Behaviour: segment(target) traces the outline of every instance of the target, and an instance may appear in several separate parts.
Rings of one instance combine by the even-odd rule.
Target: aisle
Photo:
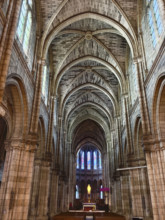
[[[89,216],[88,213],[85,218],[85,220],[94,220],[93,216]]]
[[[125,220],[125,217],[117,214],[115,213],[110,213],[112,212],[107,213],[103,212],[96,212],[98,211],[90,213],[88,212],[83,212],[74,211],[70,212],[62,213],[58,215],[53,217],[51,220]]]

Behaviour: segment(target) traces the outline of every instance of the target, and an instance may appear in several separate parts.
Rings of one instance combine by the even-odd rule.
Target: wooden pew
[[[125,217],[124,217],[120,216],[122,217],[118,216],[95,216],[95,220],[125,220]]]
[[[55,216],[57,217],[53,217],[52,220],[84,220],[84,216]]]

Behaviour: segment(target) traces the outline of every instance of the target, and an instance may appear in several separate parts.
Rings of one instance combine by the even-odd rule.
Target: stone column
[[[43,71],[45,63],[45,60],[41,59],[39,61],[38,59],[37,66],[37,71],[36,78],[35,91],[33,99],[32,114],[31,116],[30,131],[31,134],[37,134],[38,128],[38,121],[40,108],[41,98],[42,85]]]
[[[130,172],[130,186],[132,202],[132,215],[135,216],[143,216],[142,202],[142,198],[140,186],[140,178],[139,174],[138,169],[134,169],[136,170],[132,170],[128,171]]]
[[[146,152],[146,156],[148,175],[150,188],[151,198],[153,213],[153,219],[156,220],[163,220],[165,215],[165,179],[164,175],[165,159],[165,152],[164,148],[160,149],[159,147],[154,149],[154,147],[151,148],[151,146],[148,148],[149,149],[145,148]]]
[[[52,169],[52,174],[51,174],[52,176],[51,181],[50,200],[50,217],[53,217],[56,213],[57,215],[57,200],[58,190],[58,186],[59,174],[57,169]]]
[[[21,4],[22,0],[10,0],[10,2],[7,15],[6,23],[3,29],[2,34],[0,45],[0,73],[1,71],[0,78],[0,104],[1,104],[3,97],[4,90],[5,88],[6,78],[8,71],[10,61],[15,34],[18,20]]]
[[[70,165],[69,180],[69,197],[70,199],[69,203],[72,203],[72,207],[74,203],[75,193],[75,175],[76,174],[75,169],[75,160],[74,155],[75,154],[71,153],[70,160]],[[74,175],[74,171],[75,173]]]
[[[57,138],[57,165],[58,167],[60,163],[60,159],[61,151],[60,153],[61,148],[60,150],[61,146],[60,148],[61,144],[61,132],[62,122],[62,118],[60,115],[58,118],[58,122],[57,127],[58,125]]]
[[[47,159],[43,159],[42,161],[40,173],[41,176],[40,177],[39,187],[38,200],[37,214],[36,219],[40,220],[44,220],[48,219],[48,202],[49,194],[50,178],[51,160]]]
[[[37,214],[38,205],[39,191],[40,191],[39,188],[41,176],[41,168],[42,160],[37,158],[36,158],[34,162],[34,167],[33,178],[32,191],[30,204],[30,208],[29,219],[32,220],[36,218]]]
[[[147,169],[140,169],[141,182],[142,190],[142,206],[144,211],[143,212],[145,218],[148,219],[153,219],[152,212],[151,198],[150,194],[150,190],[149,186],[148,177]]]
[[[122,212],[122,201],[121,197],[122,199],[121,192],[121,186],[120,177],[118,176],[117,175],[115,183],[116,185],[116,199],[117,213],[121,214]]]
[[[51,145],[52,143],[52,136],[54,124],[54,113],[56,102],[57,99],[55,97],[51,96],[50,105],[49,120],[48,131],[47,144],[46,151],[49,155],[52,151],[51,149],[52,145]]]
[[[137,71],[137,79],[138,87],[139,101],[141,113],[143,134],[144,136],[147,135],[151,134],[151,130],[149,116],[148,107],[146,97],[146,93],[144,85],[143,72],[142,63],[142,59],[141,57],[137,57],[135,58],[134,59],[134,64],[136,65]]]
[[[121,136],[121,130],[120,117],[116,117],[116,124],[117,130],[118,144],[119,150],[118,163],[119,167],[122,167],[122,162],[123,164],[122,159],[122,151]]]
[[[62,164],[61,164],[64,175],[66,175],[65,167],[66,163],[66,132],[64,129],[62,136],[63,134],[63,138],[61,139],[63,139],[61,145],[62,143],[62,152],[63,150],[62,155]]]
[[[128,154],[129,155],[131,155],[133,153],[132,144],[132,137],[130,123],[131,125],[129,117],[129,113],[128,108],[129,110],[128,101],[128,95],[126,94],[123,96],[124,100],[125,116],[126,128],[127,138]]]
[[[28,143],[24,143],[19,140],[13,140],[7,143],[6,148],[6,157],[4,170],[0,192],[0,215],[2,220],[28,220],[28,213],[30,198],[32,182],[33,172],[34,156],[36,148],[36,144]]]
[[[112,210],[113,212],[117,212],[117,186],[115,180],[113,183],[112,194],[113,192],[112,197]]]
[[[67,149],[66,160],[65,168],[66,172],[67,184],[67,192],[66,205],[68,211],[69,209],[70,200],[69,191],[69,183],[70,171],[70,167],[72,167],[71,162],[70,164],[71,150],[71,142],[67,142],[67,147],[66,151]]]
[[[67,207],[67,195],[68,197],[67,188],[67,184],[68,186],[67,181],[65,176],[62,176],[61,187],[61,199],[62,197],[61,202],[61,210],[62,212],[66,212],[68,210]]]
[[[120,177],[121,185],[121,189],[122,205],[122,214],[127,217],[125,218],[127,219],[131,218],[130,201],[130,191],[129,178],[129,174],[128,172],[124,172]]]

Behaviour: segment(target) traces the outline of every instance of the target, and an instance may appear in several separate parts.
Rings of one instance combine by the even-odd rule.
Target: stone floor
[[[63,213],[53,217],[51,220],[89,220],[87,219],[94,220],[125,220],[125,217],[114,213],[108,212],[110,213],[100,212],[96,212],[98,211],[90,213],[88,212],[80,212],[74,211],[76,212],[71,212]]]

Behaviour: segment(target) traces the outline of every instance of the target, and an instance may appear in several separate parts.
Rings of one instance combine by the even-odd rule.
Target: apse
[[[81,147],[77,153],[76,172],[76,189],[75,198],[80,200],[81,202],[85,202],[88,200],[87,191],[87,187],[89,184],[91,188],[91,192],[90,201],[95,202],[100,199],[102,199],[100,195],[100,189],[102,186],[102,159],[101,152],[93,145],[89,143]]]

